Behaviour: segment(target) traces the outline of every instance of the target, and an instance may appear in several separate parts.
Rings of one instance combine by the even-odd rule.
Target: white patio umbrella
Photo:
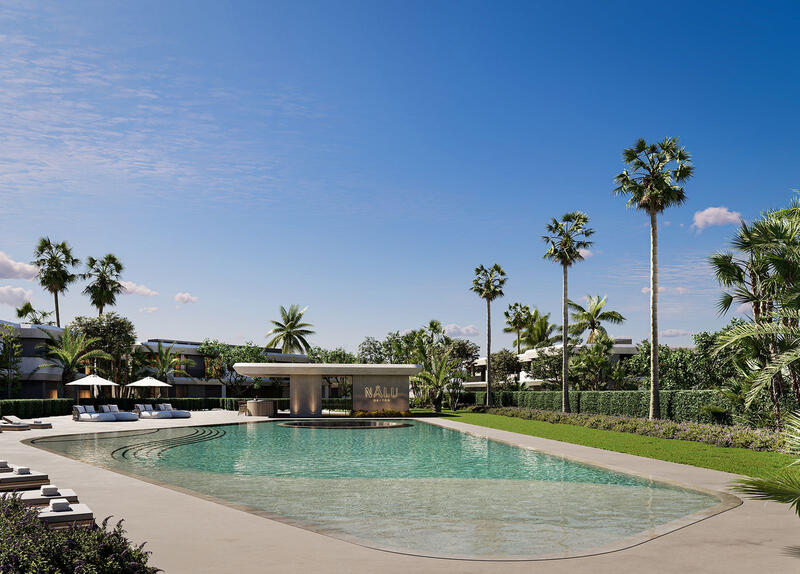
[[[66,386],[88,386],[92,387],[109,386],[120,386],[116,383],[98,376],[94,374],[92,374],[74,381],[66,384]],[[76,404],[78,400],[77,392],[76,395]]]
[[[146,387],[153,387],[157,388],[168,387],[172,387],[172,385],[161,381],[150,376],[144,378],[134,382],[127,385],[126,384],[126,388],[135,387],[141,388]]]

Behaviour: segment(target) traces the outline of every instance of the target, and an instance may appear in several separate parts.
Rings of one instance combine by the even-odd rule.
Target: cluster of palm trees
[[[54,242],[48,237],[41,237],[34,252],[34,258],[31,262],[38,270],[36,277],[43,288],[53,295],[56,326],[61,327],[61,319],[59,303],[59,296],[67,291],[70,285],[79,279],[89,281],[82,293],[88,296],[92,305],[98,309],[98,316],[102,314],[105,307],[115,305],[117,296],[126,290],[120,280],[124,266],[115,255],[108,253],[101,260],[90,256],[86,261],[86,270],[82,273],[76,272],[82,261],[73,255],[72,247],[66,241]],[[38,311],[28,302],[17,310],[18,318],[28,320],[36,324],[44,324],[54,312]]]
[[[666,138],[660,142],[648,144],[644,139],[640,139],[630,148],[623,149],[622,158],[626,168],[616,176],[614,193],[628,198],[627,206],[646,212],[650,221],[650,305],[651,377],[650,418],[660,417],[658,361],[658,215],[669,207],[682,204],[686,198],[683,184],[692,177],[694,169],[689,155],[676,138]],[[570,333],[569,320],[568,272],[573,265],[583,260],[593,243],[590,238],[595,231],[588,227],[589,217],[584,213],[575,211],[564,214],[560,220],[554,218],[547,225],[543,239],[548,247],[543,257],[562,266],[562,410],[569,413],[568,384],[569,353],[568,338]],[[500,265],[494,264],[490,269],[481,265],[475,269],[472,291],[486,301],[487,316],[486,369],[487,392],[486,397],[487,407],[491,400],[491,302],[502,296],[507,275]],[[509,329],[517,334],[517,346],[519,352],[525,321],[522,308],[512,306],[506,316]],[[581,313],[576,304],[572,303],[576,311]]]

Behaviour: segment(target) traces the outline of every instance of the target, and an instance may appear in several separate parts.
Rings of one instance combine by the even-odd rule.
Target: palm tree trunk
[[[650,211],[651,232],[650,307],[651,331],[650,335],[651,347],[650,367],[651,375],[651,391],[649,419],[660,419],[659,371],[658,334],[658,247],[657,224],[657,215],[656,211]]]
[[[569,413],[570,411],[568,384],[568,266],[562,265],[563,274],[562,289],[562,319],[563,323],[562,340],[562,412]]]
[[[60,327],[60,316],[58,298],[58,293],[55,291],[53,292],[54,296],[55,310],[57,327],[61,328]]]
[[[491,381],[490,377],[491,371],[491,321],[490,302],[487,298],[487,347],[486,352],[487,352],[486,375],[486,405],[487,407],[491,406]]]

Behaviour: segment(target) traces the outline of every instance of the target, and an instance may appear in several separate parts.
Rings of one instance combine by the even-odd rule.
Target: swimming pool
[[[34,445],[102,467],[188,490],[247,508],[251,511],[342,539],[377,548],[431,556],[489,559],[521,559],[574,556],[630,545],[707,514],[721,503],[718,497],[486,439],[415,420],[406,420],[407,426],[364,428],[307,428],[270,422],[126,431],[42,438],[31,441]]]

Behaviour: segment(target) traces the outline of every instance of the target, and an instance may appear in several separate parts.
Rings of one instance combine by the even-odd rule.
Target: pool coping
[[[632,470],[604,464],[538,446],[534,447],[519,442],[527,438],[539,438],[509,431],[498,431],[521,438],[517,441],[491,435],[496,429],[455,421],[448,421],[426,417],[407,417],[378,420],[412,420],[523,449],[530,450],[604,470],[624,474],[659,483],[716,497],[720,502],[713,506],[636,534],[618,539],[609,544],[573,553],[544,554],[511,556],[436,554],[383,545],[290,518],[246,505],[236,503],[190,489],[118,469],[97,465],[36,444],[37,440],[71,436],[105,434],[120,432],[129,432],[134,429],[104,430],[40,436],[22,440],[22,444],[88,465],[211,502],[361,547],[397,555],[443,560],[502,563],[565,560],[597,556],[621,551],[639,546],[721,514],[742,505],[742,500],[729,493],[650,475]],[[223,426],[286,422],[285,418],[190,424],[167,428],[183,428],[207,426]],[[553,443],[569,445],[560,441],[542,439]],[[359,416],[356,420],[365,420]],[[292,420],[307,420],[299,418]]]

